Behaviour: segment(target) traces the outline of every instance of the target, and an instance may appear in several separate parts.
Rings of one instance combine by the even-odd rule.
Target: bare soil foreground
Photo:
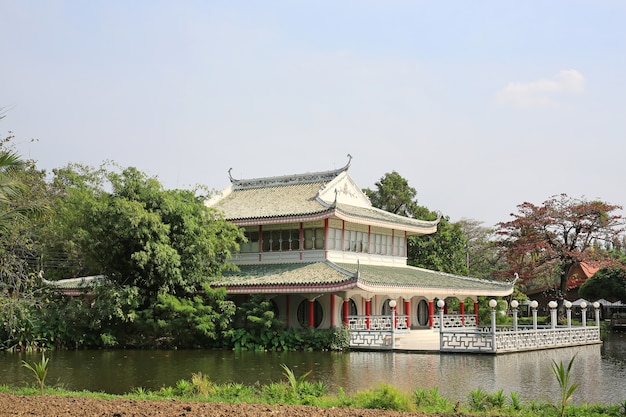
[[[148,401],[125,399],[102,400],[91,398],[78,397],[38,396],[25,396],[9,394],[0,394],[0,416],[80,417],[151,417],[155,416],[216,417],[236,416],[249,417],[429,417],[429,415],[417,413],[404,413],[393,411],[361,409],[337,408],[327,409],[304,406],[294,406],[251,404],[235,404],[189,402],[176,400]]]

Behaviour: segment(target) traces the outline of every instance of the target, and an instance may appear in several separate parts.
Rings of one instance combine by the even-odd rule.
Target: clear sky
[[[0,134],[13,130],[20,154],[36,160],[39,167],[49,170],[75,162],[96,167],[108,159],[158,177],[166,188],[187,188],[199,183],[218,190],[228,186],[228,168],[237,179],[329,170],[343,166],[352,154],[351,177],[363,188],[371,188],[386,172],[398,171],[417,191],[418,203],[456,219],[469,218],[482,221],[486,227],[508,219],[522,201],[540,204],[551,196],[562,193],[626,206],[626,0],[454,1],[243,1],[0,0],[0,107],[11,108],[0,123]]]

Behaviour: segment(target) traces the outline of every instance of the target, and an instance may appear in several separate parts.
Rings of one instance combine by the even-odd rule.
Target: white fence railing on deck
[[[472,315],[448,314],[444,314],[444,328],[474,327],[477,326],[477,316]],[[433,328],[440,328],[440,317],[437,315],[432,315],[431,319],[433,323]]]
[[[533,308],[533,326],[517,326],[517,310],[513,309],[513,326],[495,326],[495,306],[491,312],[491,326],[478,326],[476,315],[446,315],[440,309],[439,314],[431,316],[432,327],[440,330],[440,352],[477,353],[495,353],[542,349],[600,343],[599,305],[595,304],[595,325],[587,326],[585,309],[582,314],[582,326],[571,326],[571,302],[567,308],[567,326],[558,326],[556,316],[556,303],[550,302],[551,326],[537,326],[536,301]],[[351,348],[376,349],[394,349],[395,335],[409,332],[409,317],[405,315],[388,316],[348,316],[347,325],[350,331],[350,344]]]

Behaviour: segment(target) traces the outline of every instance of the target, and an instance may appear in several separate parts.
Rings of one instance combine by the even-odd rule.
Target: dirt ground
[[[247,417],[402,417],[430,417],[426,414],[408,413],[403,413],[392,411],[335,408],[331,409],[325,409],[303,406],[278,406],[255,404],[243,404],[233,405],[218,403],[210,403],[188,402],[176,400],[152,401],[144,401],[128,399],[101,400],[90,398],[75,397],[39,396],[22,396],[10,394],[0,394],[0,416],[82,417],[151,417],[155,416],[216,417],[236,416]]]

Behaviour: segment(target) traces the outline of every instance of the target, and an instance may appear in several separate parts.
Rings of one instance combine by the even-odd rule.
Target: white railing
[[[444,328],[477,327],[477,316],[475,315],[444,314],[443,318]],[[433,328],[440,328],[440,315],[434,315],[430,317],[432,318]]]
[[[362,316],[348,316],[347,325],[349,330],[361,331],[365,330],[382,331],[391,331],[393,327],[396,332],[409,331],[408,322],[408,316],[404,315],[399,315],[395,316],[395,329],[393,325],[393,316],[388,315],[384,316]]]
[[[515,331],[507,329],[498,329],[494,333],[491,329],[468,331],[453,329],[440,332],[440,351],[445,352],[462,352],[499,353],[573,346],[600,343],[600,331],[598,327],[560,327],[554,328],[548,327],[519,329]]]
[[[404,315],[387,315],[385,316],[348,316],[347,321],[347,326],[350,331],[350,347],[355,348],[388,350],[393,349],[395,333],[405,333],[410,331],[408,324],[408,316]]]
[[[496,326],[496,301],[491,299],[491,326],[480,328],[476,327],[472,330],[445,326],[440,329],[440,352],[475,352],[498,353],[543,349],[601,343],[600,332],[599,305],[594,303],[595,313],[595,326],[587,326],[586,317],[586,304],[582,309],[582,326],[571,326],[571,303],[565,303],[567,318],[567,326],[557,326],[557,303],[553,301],[549,303],[551,324],[547,326],[537,326],[537,302],[531,302],[533,321],[532,326],[518,326],[517,319],[517,303],[512,303],[513,313],[513,326]],[[439,322],[446,323],[445,315],[441,309],[439,315]]]

